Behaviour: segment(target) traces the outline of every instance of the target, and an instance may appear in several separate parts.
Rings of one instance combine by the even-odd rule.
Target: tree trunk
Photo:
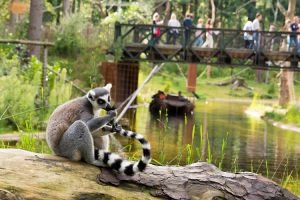
[[[193,12],[194,14],[195,19],[198,20],[198,10],[199,0],[194,0]]]
[[[163,1],[157,0],[156,1],[154,5],[154,12],[160,13],[158,14],[161,16],[163,12],[163,7],[164,3],[161,2]]]
[[[199,199],[212,200],[218,197],[229,200],[262,200],[266,199],[283,200],[299,200],[299,198],[295,196],[285,189],[281,188],[278,184],[268,179],[256,174],[248,172],[237,173],[235,174],[221,171],[213,165],[203,162],[199,162],[193,164],[181,167],[171,166],[161,166],[149,165],[145,171],[136,175],[131,177],[115,173],[107,169],[102,169],[102,173],[98,175],[97,179],[99,183],[107,183],[115,185],[119,185],[121,181],[133,182],[133,183],[150,187],[156,190],[150,194],[160,197],[163,197],[169,199]]]
[[[171,6],[172,8],[170,0],[167,0],[166,3],[166,8],[165,12],[164,25],[167,25],[169,20],[170,20],[171,16]]]
[[[30,5],[30,14],[29,21],[30,19],[29,26],[29,40],[38,41],[42,40],[41,39],[42,33],[43,10],[43,2],[45,1],[37,0],[31,0]],[[40,58],[40,46],[33,46],[33,45],[29,47],[31,57],[33,55],[35,55],[39,60]]]
[[[103,18],[107,17],[107,13],[105,9],[103,7],[102,1],[93,1],[94,7],[95,5],[97,9],[100,13],[100,17]]]
[[[256,82],[258,83],[262,83],[263,81],[263,70],[258,69],[257,71],[256,69]]]
[[[10,33],[15,33],[16,29],[16,25],[18,17],[18,14],[11,11],[13,10],[10,10],[10,11],[9,26],[8,28]],[[11,6],[15,1],[16,0],[11,0]]]
[[[214,25],[216,12],[214,0],[210,0],[211,8],[211,13],[212,25]]]
[[[215,19],[215,12],[216,12],[214,0],[210,0],[211,10],[211,24],[214,25]],[[210,79],[211,78],[211,74],[212,68],[211,70],[211,65],[208,65],[206,66],[207,70],[207,79]]]
[[[206,67],[206,73],[207,79],[210,79],[211,77],[211,72],[212,68],[210,64],[209,63]]]
[[[286,17],[285,15],[286,19],[288,18],[291,19],[294,17],[296,5],[297,0],[289,0],[288,9],[286,13]]]
[[[185,2],[181,3],[182,9],[182,15],[184,18],[187,12],[187,3],[183,3]]]
[[[63,0],[63,16],[69,16],[69,15],[71,11],[71,4],[70,0]]]
[[[281,72],[280,83],[280,90],[279,105],[285,107],[291,102],[289,101],[294,101],[295,99],[293,81],[294,72],[288,71],[283,70],[282,74]],[[289,0],[288,9],[289,10],[285,10],[283,6],[278,2],[277,1],[277,5],[276,5],[282,14],[285,15],[285,21],[289,20],[287,19],[292,19],[295,13],[296,4],[296,0]],[[290,65],[290,63],[286,63],[286,65]]]
[[[17,14],[12,12],[11,10],[10,13],[9,26],[9,30],[11,33],[15,33],[16,29],[16,25],[18,16]]]

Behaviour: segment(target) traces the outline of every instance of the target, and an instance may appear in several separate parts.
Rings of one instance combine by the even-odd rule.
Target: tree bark
[[[11,33],[15,33],[16,29],[17,20],[18,18],[18,14],[13,12],[10,10],[10,14],[9,25],[9,30]],[[11,3],[11,5],[16,1],[14,0],[12,0]]]
[[[101,18],[103,18],[107,17],[107,13],[104,9],[102,3],[102,1],[92,1],[92,2],[98,9],[98,10],[100,13]]]
[[[156,12],[161,16],[163,12],[163,9],[164,1],[156,0],[154,4],[154,12]]]
[[[194,16],[197,21],[198,19],[198,12],[199,0],[194,0],[193,12],[195,16]]]
[[[268,179],[256,174],[248,172],[239,173],[235,174],[221,171],[213,165],[203,162],[200,162],[182,167],[170,166],[161,166],[149,165],[143,173],[139,173],[132,177],[123,175],[117,174],[107,169],[102,169],[101,175],[100,173],[97,179],[99,183],[104,183],[108,184],[119,185],[121,181],[125,181],[147,186],[156,190],[151,193],[153,195],[170,199],[200,199],[211,200],[217,197],[224,198],[228,200],[262,200],[266,199],[281,200],[298,200],[300,199],[274,182]]]
[[[216,12],[214,0],[210,0],[211,10],[211,24],[214,25],[215,19],[215,13],[216,15],[215,11]],[[212,68],[211,70],[212,66],[211,65],[207,65],[207,79],[210,79],[211,78],[211,74]]]
[[[211,6],[211,12],[212,26],[214,24],[215,20],[216,11],[215,6],[214,0],[210,0]]]
[[[63,0],[63,15],[64,17],[69,16],[69,15],[71,11],[71,4],[70,0]]]
[[[182,10],[182,16],[184,17],[186,15],[187,11],[187,3],[183,2],[182,4],[181,2]]]
[[[296,1],[298,0],[289,0],[288,9],[286,14],[286,18],[292,19],[294,17],[296,6]]]
[[[29,26],[29,40],[38,41],[42,40],[41,39],[42,33],[43,10],[43,2],[45,1],[37,0],[31,0],[30,5],[30,12],[29,21],[30,19]],[[40,58],[40,46],[35,46],[31,45],[29,49],[31,57],[33,55],[35,55],[39,60]]]
[[[280,90],[279,105],[285,107],[290,103],[290,102],[295,100],[293,80],[294,72],[288,71],[283,70],[281,74],[280,81]],[[278,1],[276,5],[280,11],[285,17],[285,21],[289,20],[287,19],[292,19],[295,13],[296,4],[296,0],[289,0],[288,8],[286,11],[285,9]],[[291,63],[286,63],[286,65],[289,65]]]
[[[164,25],[167,25],[169,20],[170,20],[171,16],[171,4],[170,0],[167,0],[166,3],[166,8],[165,12]]]

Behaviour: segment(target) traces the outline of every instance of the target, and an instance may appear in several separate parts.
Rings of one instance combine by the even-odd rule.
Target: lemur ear
[[[110,83],[106,84],[106,86],[104,87],[107,91],[111,92],[110,91],[112,87],[112,84]]]
[[[95,101],[95,92],[92,90],[88,92],[88,98],[93,101]]]

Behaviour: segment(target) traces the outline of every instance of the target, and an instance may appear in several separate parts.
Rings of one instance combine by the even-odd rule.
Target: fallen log
[[[299,200],[299,198],[280,186],[276,183],[268,179],[256,174],[248,172],[238,173],[235,174],[221,171],[213,165],[203,162],[199,162],[183,167],[171,166],[161,166],[149,165],[144,173],[140,173],[131,177],[118,174],[107,169],[103,169],[101,174],[99,174],[97,179],[99,183],[104,183],[108,184],[119,185],[121,181],[124,181],[147,186],[155,189],[155,191],[150,194],[160,197],[175,199],[200,199],[211,200],[215,199],[240,200],[263,200],[267,199],[278,200]]]
[[[260,200],[264,199],[281,200],[299,200],[299,198],[282,188],[274,182],[256,174],[246,172],[234,174],[221,171],[213,165],[201,162],[186,166],[179,167],[175,166],[161,166],[149,165],[144,173],[139,173],[132,177],[121,175],[111,171],[106,168],[101,169],[101,173],[97,176],[100,168],[80,162],[73,162],[61,157],[13,149],[0,149],[0,199],[120,199],[124,200],[128,199],[158,199],[152,196],[156,196],[171,199],[199,199],[203,200],[221,199],[225,199]],[[98,182],[110,183],[114,185],[120,185],[120,187],[103,186],[96,183],[96,175]],[[153,189],[151,197],[141,184]],[[126,182],[134,183],[137,187],[131,185],[121,183]]]
[[[231,79],[216,83],[210,83],[208,84],[219,86],[223,86],[232,85],[231,88],[232,90],[236,90],[237,88],[242,87],[249,90],[253,90],[253,88],[249,87],[245,80],[245,79],[237,77],[235,77],[231,78]]]
[[[18,149],[0,149],[0,199],[3,200],[89,200],[121,200],[119,199],[126,200],[154,200],[158,198],[152,196],[141,187],[127,186],[125,184],[119,187],[105,186],[97,184],[96,179],[99,168],[82,162],[73,162],[64,158],[56,156],[31,152]]]

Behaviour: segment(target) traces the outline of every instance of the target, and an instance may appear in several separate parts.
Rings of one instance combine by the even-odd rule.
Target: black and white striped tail
[[[134,132],[121,129],[121,131],[117,133],[121,134],[120,135],[138,140],[142,145],[143,153],[142,158],[137,162],[133,163],[129,161],[125,160],[122,159],[119,155],[109,152],[102,150],[98,150],[98,158],[103,161],[103,163],[107,165],[113,169],[125,174],[129,176],[133,176],[136,172],[140,172],[144,171],[147,165],[151,161],[150,144],[145,140],[143,136]]]

